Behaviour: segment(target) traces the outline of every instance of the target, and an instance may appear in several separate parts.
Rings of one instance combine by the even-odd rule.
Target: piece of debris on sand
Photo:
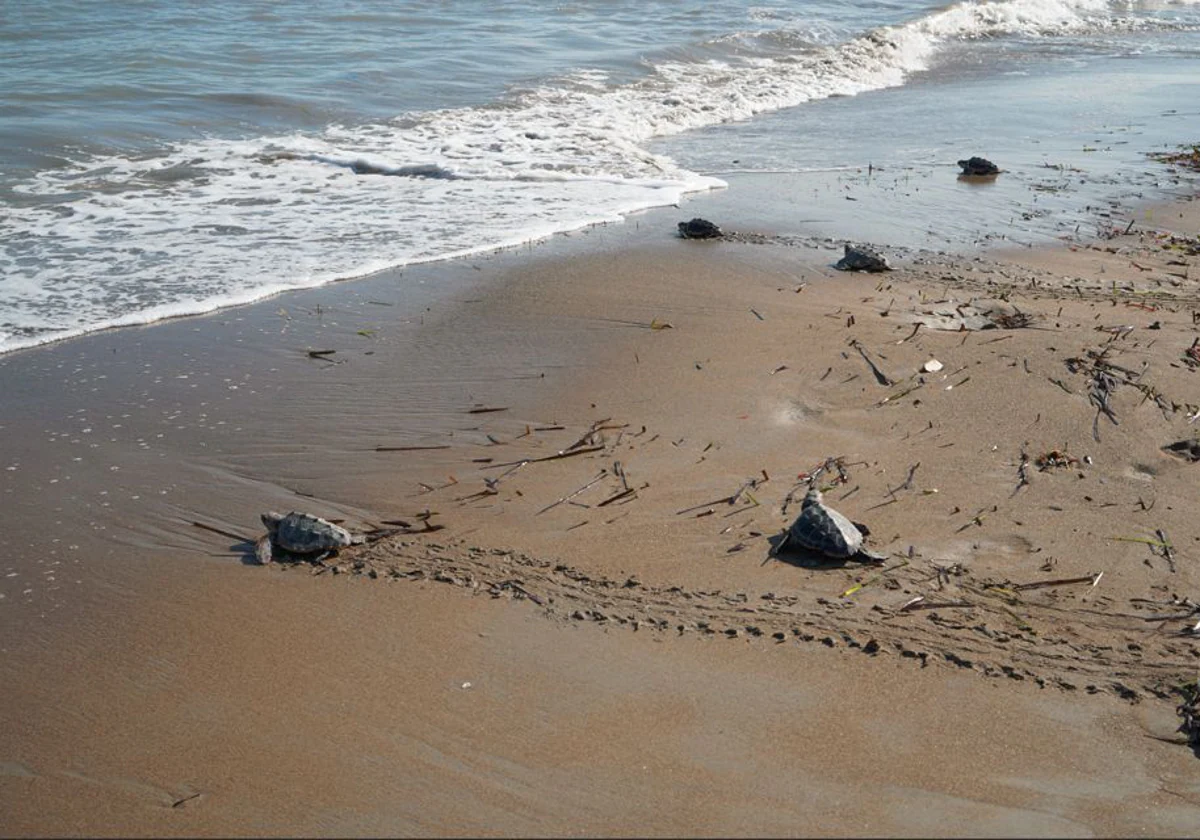
[[[1012,330],[1031,327],[1037,322],[1036,317],[1007,302],[995,300],[976,300],[960,304],[953,301],[947,301],[937,308],[921,310],[912,314],[908,320],[932,329],[951,331],[970,331],[996,329]]]

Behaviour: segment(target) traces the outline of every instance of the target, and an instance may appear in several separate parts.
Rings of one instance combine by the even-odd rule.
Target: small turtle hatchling
[[[293,511],[285,515],[274,512],[263,513],[260,518],[269,532],[256,543],[256,556],[263,565],[271,562],[276,549],[304,559],[309,559],[351,545],[352,537],[348,531],[323,519],[304,513]]]
[[[864,536],[860,528],[842,514],[824,504],[822,495],[816,487],[810,487],[802,504],[800,514],[790,527],[778,550],[794,545],[837,559],[855,558],[873,562],[885,560],[886,556],[876,554],[865,549],[863,544]]]
[[[721,230],[716,224],[701,218],[694,218],[689,221],[678,223],[678,229],[681,237],[689,239],[708,239],[719,238],[723,235]]]
[[[887,259],[876,251],[866,246],[846,244],[844,248],[844,257],[833,266],[838,270],[851,271],[879,272],[892,270],[892,266],[888,263]]]
[[[965,176],[980,177],[997,175],[1000,171],[997,165],[989,160],[978,156],[974,156],[967,159],[956,162],[963,170],[961,174]]]

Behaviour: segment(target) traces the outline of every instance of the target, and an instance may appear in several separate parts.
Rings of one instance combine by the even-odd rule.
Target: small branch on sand
[[[598,503],[596,507],[603,507],[633,496],[637,493],[637,490],[633,488],[628,488]]]
[[[752,507],[760,504],[747,492],[751,489],[756,489],[761,482],[756,477],[747,481],[733,494],[729,496],[697,505],[677,511],[675,515],[681,515],[715,505],[724,504],[733,505],[737,503],[744,495],[753,502]]]
[[[899,345],[907,342],[915,337],[918,333],[922,326],[922,322],[917,322],[909,335],[902,339],[896,342]]]
[[[1085,576],[1019,584],[1015,584],[1009,587],[1013,591],[1018,592],[1046,588],[1086,583],[1094,587],[1103,575],[1103,571]]]
[[[245,542],[254,543],[255,539],[251,538],[232,532],[223,530],[194,520],[191,524],[196,527],[219,535]]]
[[[1161,554],[1167,562],[1170,570],[1173,574],[1177,571],[1174,559],[1172,546],[1166,535],[1165,530],[1161,529],[1156,529],[1156,533],[1161,543]]]
[[[883,386],[890,386],[896,383],[885,375],[868,355],[864,347],[855,339],[851,339],[849,344],[856,349],[870,368],[878,383]]]
[[[415,445],[413,446],[376,446],[374,451],[379,452],[395,452],[414,451],[443,450],[452,448],[448,445]]]
[[[926,601],[924,596],[917,596],[898,608],[898,612],[908,612],[917,610],[949,608],[968,608],[975,605],[965,601]]]
[[[1020,463],[1018,469],[1018,483],[1012,494],[1013,497],[1024,487],[1029,486],[1030,482],[1028,476],[1029,456],[1023,446],[1020,452]]]
[[[602,444],[588,447],[570,450],[564,450],[552,455],[523,459],[515,461],[489,465],[482,469],[488,469],[517,466],[522,467],[528,464],[552,461],[601,451],[605,448]]]
[[[535,515],[539,515],[581,494],[600,481],[609,474],[607,469],[602,469],[594,478],[584,485],[571,493],[565,495],[538,511]]]

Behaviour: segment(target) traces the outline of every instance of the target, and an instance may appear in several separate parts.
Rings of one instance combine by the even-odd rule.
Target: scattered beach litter
[[[961,176],[974,177],[982,177],[993,176],[999,174],[1000,170],[993,162],[984,158],[977,156],[973,156],[967,159],[957,161],[958,165],[962,168]]]
[[[935,309],[925,309],[914,312],[909,317],[910,321],[932,329],[948,331],[975,331],[995,329],[1017,329],[1028,328],[1036,324],[1036,317],[1004,301],[978,299],[960,304],[952,300],[941,301],[942,305]]]
[[[844,255],[834,266],[837,270],[846,271],[860,271],[873,273],[893,270],[886,258],[877,251],[867,246],[860,245],[844,244]]]
[[[678,222],[678,229],[681,237],[687,239],[713,239],[722,237],[722,231],[717,225],[707,220],[698,217],[686,222]]]
[[[1193,171],[1200,171],[1200,144],[1182,145],[1176,152],[1156,152],[1147,154],[1151,159]]]
[[[922,667],[937,660],[992,676],[1118,696],[1128,701],[1180,696],[1180,669],[1200,632],[1200,607],[1155,585],[1154,601],[1130,596],[1131,566],[1176,574],[1172,585],[1185,586],[1191,535],[1169,520],[1145,521],[1111,540],[1112,577],[1092,569],[1092,554],[1071,557],[1069,543],[1039,540],[1038,508],[1072,512],[1059,487],[1086,479],[1084,501],[1101,509],[1121,505],[1112,476],[1092,467],[1091,455],[1073,456],[1063,435],[1044,431],[1053,399],[1068,412],[1094,413],[1092,436],[1099,442],[1100,415],[1135,426],[1134,390],[1167,418],[1181,409],[1148,383],[1148,348],[1163,338],[1174,368],[1200,367],[1200,340],[1170,339],[1170,310],[1140,297],[1118,309],[1125,287],[1067,285],[1081,302],[1067,317],[1044,302],[1055,291],[1030,274],[1023,294],[1012,269],[949,260],[935,268],[915,259],[925,285],[913,291],[882,278],[864,310],[842,299],[831,317],[859,330],[812,377],[830,392],[839,379],[863,395],[880,386],[860,410],[897,404],[908,394],[916,421],[896,420],[905,441],[927,433],[939,450],[956,446],[948,419],[962,401],[943,412],[934,399],[957,400],[960,385],[987,380],[988,365],[1042,388],[1023,437],[984,442],[1017,472],[993,498],[966,498],[948,493],[943,542],[911,545],[884,555],[867,550],[870,530],[829,506],[854,496],[879,530],[912,521],[869,512],[888,505],[914,506],[940,490],[915,483],[921,459],[930,480],[948,480],[936,457],[870,464],[861,485],[850,481],[846,456],[828,458],[796,476],[776,521],[768,524],[768,472],[703,494],[670,506],[671,528],[709,534],[703,550],[741,575],[743,558],[763,546],[765,562],[789,552],[809,591],[736,592],[639,583],[632,575],[610,579],[560,563],[467,544],[457,535],[441,546],[422,537],[438,527],[391,520],[403,529],[376,529],[354,537],[334,523],[294,512],[309,527],[295,543],[280,535],[283,519],[265,539],[268,557],[310,560],[315,570],[391,579],[432,580],[470,588],[477,594],[531,602],[553,619],[728,638],[767,637],[776,641],[808,641],[919,660]],[[587,418],[572,435],[545,444],[531,435],[565,425],[536,426],[492,444],[526,442],[506,458],[472,457],[484,482],[446,500],[498,514],[509,503],[551,532],[590,532],[625,517],[655,515],[645,482],[630,483],[622,459],[641,467],[634,452],[660,439],[657,433],[627,431],[631,424]],[[677,224],[680,237],[787,245],[783,238],[751,237],[696,218]],[[887,259],[869,247],[826,239],[822,248],[844,247],[839,271],[887,271]],[[729,441],[686,440],[675,430],[661,440],[702,464]],[[754,330],[769,330],[789,315],[752,300],[743,304]],[[507,399],[463,405],[465,413],[511,421]],[[1196,691],[1179,708],[1190,743],[1200,742]],[[1162,447],[1162,451],[1190,462],[1200,461],[1200,439],[1184,439]],[[772,358],[768,369],[780,387],[804,370],[801,364]],[[414,541],[390,540],[327,560],[352,542],[373,542],[393,533],[418,535]],[[1055,347],[1078,320],[1080,341],[1102,341],[1096,349]],[[988,177],[999,171],[989,160],[961,160],[965,175]],[[551,474],[536,495],[514,485],[534,472]],[[672,328],[668,322],[641,318],[620,324],[656,331]],[[452,448],[439,444],[374,448],[383,452]],[[1150,496],[1130,501],[1134,513],[1147,514],[1156,501]],[[965,335],[971,331],[1037,329],[1045,333]],[[866,324],[871,310],[884,318],[890,335]],[[1134,463],[1129,473],[1141,481],[1158,468]],[[447,484],[419,486],[430,495],[459,483],[452,475]],[[1112,451],[1096,450],[1096,461],[1112,467]],[[1025,559],[1029,566],[1003,565],[996,557]],[[790,505],[800,510],[778,538]],[[876,545],[897,550],[898,533]],[[1015,306],[1010,299],[1033,302],[1034,313]],[[309,350],[310,359],[331,356],[333,350]],[[887,494],[867,502],[873,483]],[[933,335],[928,330],[962,332],[962,336]],[[1131,604],[1124,612],[1114,608],[1118,598]],[[1096,312],[1077,312],[1094,299]],[[1071,397],[1043,386],[1047,379]],[[1021,512],[1003,499],[1020,498]],[[1154,645],[1142,638],[1152,625]],[[1192,423],[1200,410],[1186,405]]]

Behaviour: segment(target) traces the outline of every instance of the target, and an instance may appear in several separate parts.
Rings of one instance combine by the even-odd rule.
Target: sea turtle
[[[994,163],[982,157],[974,156],[964,160],[959,160],[957,163],[963,170],[961,174],[967,176],[990,176],[998,174],[1000,170]]]
[[[713,223],[701,218],[694,218],[689,221],[678,223],[679,232],[682,238],[701,239],[720,238],[723,234],[719,227]]]
[[[890,271],[892,268],[885,257],[872,249],[865,246],[846,244],[844,248],[844,257],[836,263],[834,267],[839,270],[846,271],[858,271],[875,272]]]
[[[274,550],[280,550],[301,559],[319,558],[323,554],[351,545],[352,537],[348,531],[323,519],[304,513],[293,511],[285,515],[273,511],[260,515],[268,533],[256,542],[256,556],[263,565],[272,562]]]
[[[808,491],[803,501],[800,514],[790,527],[777,551],[794,545],[837,559],[855,558],[873,562],[885,560],[886,556],[873,553],[864,548],[864,534],[862,529],[843,515],[824,504],[821,492],[814,485]]]

